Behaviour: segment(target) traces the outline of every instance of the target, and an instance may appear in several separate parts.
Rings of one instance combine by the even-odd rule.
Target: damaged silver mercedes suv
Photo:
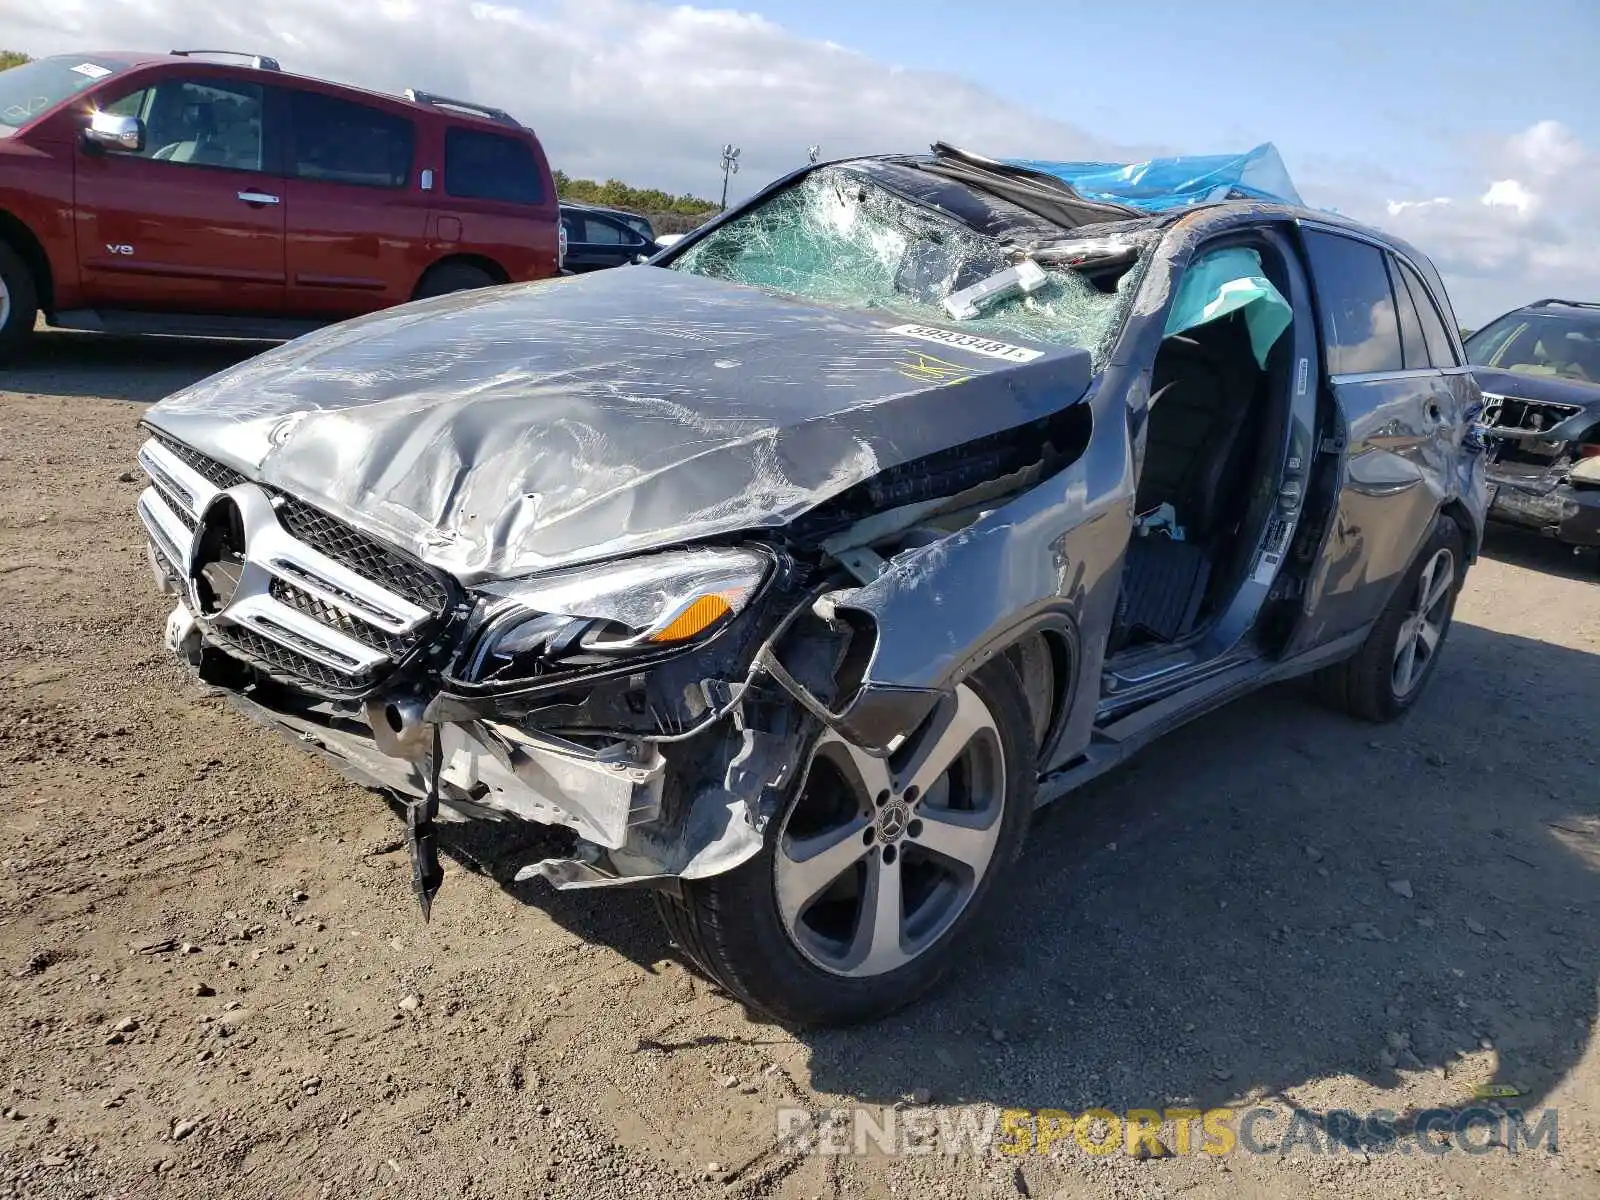
[[[1414,704],[1436,665],[1485,516],[1480,404],[1436,270],[1412,248],[1332,215],[1252,196],[1156,212],[1085,197],[1058,177],[937,146],[933,153],[827,163],[789,176],[640,267],[425,300],[318,332],[201,382],[147,410],[140,509],[155,577],[176,597],[165,640],[204,680],[406,805],[415,884],[426,913],[440,885],[436,819],[539,822],[566,848],[523,869],[562,888],[652,888],[674,940],[703,970],[754,1008],[793,1024],[860,1021],[901,1005],[936,982],[993,914],[1037,805],[1059,798],[1183,721],[1266,683],[1314,673],[1326,698],[1361,718],[1388,720]]]

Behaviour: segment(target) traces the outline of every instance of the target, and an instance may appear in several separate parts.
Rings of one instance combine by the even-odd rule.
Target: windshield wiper
[[[931,146],[935,160],[914,163],[920,169],[965,183],[996,195],[1038,216],[1069,229],[1092,224],[1139,218],[1147,215],[1130,207],[1085,199],[1065,181],[1038,171],[993,160],[937,141]]]

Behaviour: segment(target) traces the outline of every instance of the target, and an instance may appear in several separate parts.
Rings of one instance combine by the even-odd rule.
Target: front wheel
[[[4,361],[20,348],[33,331],[38,314],[38,305],[36,285],[26,264],[10,245],[0,241],[0,361]]]
[[[766,847],[755,858],[723,876],[684,883],[681,898],[661,896],[660,908],[672,937],[703,971],[751,1007],[793,1025],[840,1025],[879,1017],[911,1001],[939,981],[960,958],[962,945],[986,920],[1022,846],[1035,796],[1035,757],[1026,696],[1010,664],[997,662],[965,680],[906,744],[887,759],[875,758],[830,731],[820,737],[781,812],[770,822]]]
[[[1355,656],[1318,674],[1317,688],[1327,703],[1354,716],[1374,722],[1391,721],[1413,706],[1433,672],[1452,621],[1454,608],[1466,569],[1464,543],[1459,527],[1450,517],[1440,514],[1424,547]]]

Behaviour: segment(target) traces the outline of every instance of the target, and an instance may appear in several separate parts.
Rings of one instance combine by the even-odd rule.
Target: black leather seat
[[[1164,339],[1155,359],[1145,458],[1136,496],[1137,511],[1143,513],[1170,502],[1190,541],[1204,541],[1222,532],[1237,488],[1245,487],[1255,441],[1250,423],[1261,418],[1256,404],[1265,376],[1255,362],[1242,313],[1234,314]]]

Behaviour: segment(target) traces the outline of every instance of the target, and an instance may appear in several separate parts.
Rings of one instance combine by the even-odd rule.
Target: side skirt
[[[1039,779],[1037,805],[1051,802],[1124,762],[1151,741],[1212,710],[1267,685],[1298,677],[1354,655],[1370,631],[1369,624],[1281,663],[1257,659],[1233,667],[1122,717],[1097,726],[1085,755],[1064,767]]]

